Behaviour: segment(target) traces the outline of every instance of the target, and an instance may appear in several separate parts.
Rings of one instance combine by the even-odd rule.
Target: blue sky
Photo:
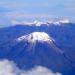
[[[0,25],[5,25],[3,26],[11,24],[12,21],[16,20],[21,21],[23,20],[28,21],[32,21],[36,19],[43,20],[48,20],[52,18],[62,18],[60,17],[66,18],[70,18],[73,22],[75,18],[74,19],[75,15],[75,3],[74,5],[75,1],[75,0],[0,0]]]

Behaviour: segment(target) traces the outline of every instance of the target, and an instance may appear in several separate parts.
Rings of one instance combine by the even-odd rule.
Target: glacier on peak
[[[18,38],[17,40],[20,41],[26,39],[24,40],[28,39],[28,41],[33,41],[31,42],[38,41],[53,41],[55,40],[51,38],[47,33],[43,32],[34,32],[32,33]]]

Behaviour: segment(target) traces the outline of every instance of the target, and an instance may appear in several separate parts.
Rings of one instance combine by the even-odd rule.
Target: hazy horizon
[[[71,22],[74,22],[75,20],[75,0],[55,0],[57,1],[53,0],[35,0],[37,1],[33,0],[20,0],[22,1],[18,0],[13,1],[15,0],[0,0],[0,27],[11,26],[12,21],[14,20],[21,21],[25,20],[26,21],[30,21],[39,20],[46,21],[53,18],[55,19],[58,18],[66,18],[71,20]]]

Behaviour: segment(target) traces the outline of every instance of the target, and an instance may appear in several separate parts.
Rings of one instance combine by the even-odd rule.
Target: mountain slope
[[[64,75],[74,75],[75,73],[75,49],[74,51],[75,47],[75,39],[74,41],[75,35],[74,36],[75,28],[75,24],[70,24],[63,26],[64,25],[58,26],[51,25],[49,26],[42,26],[38,27],[34,26],[25,26],[19,25],[14,27],[2,29],[0,30],[1,34],[0,35],[4,35],[5,36],[0,36],[0,38],[3,40],[0,40],[1,41],[0,46],[0,59],[4,59],[6,58],[10,60],[12,60],[16,63],[17,63],[18,66],[23,69],[30,69],[35,66],[38,65],[44,66],[48,68],[53,70],[55,72],[59,72],[63,74]],[[7,36],[8,35],[10,36]]]

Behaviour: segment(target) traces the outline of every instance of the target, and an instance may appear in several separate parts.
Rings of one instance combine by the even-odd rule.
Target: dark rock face
[[[22,69],[26,69],[27,70],[32,68],[37,65],[40,65],[48,68],[55,72],[59,72],[63,74],[64,75],[75,75],[75,45],[74,47],[75,43],[75,37],[74,33],[75,31],[75,27],[74,29],[75,25],[73,23],[72,25],[58,26],[53,26],[47,27],[43,26],[39,27],[35,27],[21,26],[11,27],[11,31],[10,28],[1,29],[0,32],[3,32],[0,35],[4,35],[5,36],[0,36],[1,40],[0,38],[1,43],[0,44],[0,59],[5,59],[5,58],[9,60],[13,60],[18,66],[19,67]],[[41,32],[43,31],[47,33],[55,39],[55,43],[54,44],[57,48],[61,49],[63,53],[60,53],[58,49],[57,52],[51,45],[46,42],[38,42],[37,40],[35,47],[30,47],[31,43],[30,43],[27,41],[22,41],[18,43],[14,42],[16,43],[12,42],[19,37],[23,35],[28,34],[32,32],[36,31],[34,32],[38,31]],[[1,41],[2,38],[3,41]],[[11,32],[8,32],[9,31]]]

